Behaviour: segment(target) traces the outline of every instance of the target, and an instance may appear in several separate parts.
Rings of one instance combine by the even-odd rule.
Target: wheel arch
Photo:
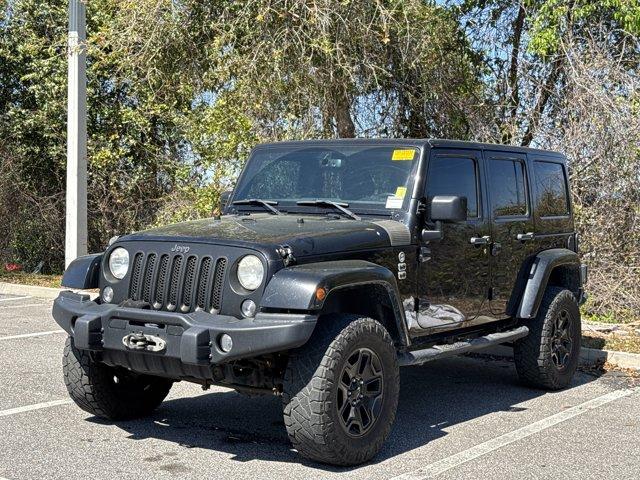
[[[80,289],[89,289],[98,288],[99,282],[100,265],[103,257],[103,253],[81,256],[72,261],[66,269],[62,277],[61,285],[65,287]]]
[[[521,272],[519,284],[514,291],[515,297],[511,298],[512,312],[516,318],[530,319],[536,316],[546,290],[548,286],[553,286],[566,288],[572,292],[578,301],[582,292],[581,268],[578,255],[572,251],[561,247],[540,252],[523,265]]]
[[[400,345],[409,345],[409,338],[400,295],[394,274],[387,268],[370,262],[358,260],[344,260],[309,264],[286,268],[276,273],[267,286],[260,307],[264,311],[297,311],[314,312],[320,317],[336,313],[360,315],[373,318],[381,322],[387,329],[395,342]],[[319,300],[316,294],[319,288],[325,291],[325,298]]]
[[[319,315],[327,315],[337,313],[348,314],[369,317],[379,321],[387,330],[396,344],[403,345],[408,345],[408,335],[402,309],[398,308],[398,300],[394,292],[390,290],[389,285],[382,282],[369,282],[345,285],[334,289],[328,294]]]

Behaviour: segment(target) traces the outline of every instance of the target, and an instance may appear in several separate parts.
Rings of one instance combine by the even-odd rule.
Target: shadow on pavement
[[[513,363],[503,360],[480,358],[459,357],[422,366],[401,369],[401,393],[395,425],[383,449],[370,463],[376,463],[420,447],[447,434],[444,429],[498,411],[517,412],[525,409],[516,405],[547,393],[519,385]],[[327,471],[356,470],[328,466],[307,461],[293,451],[288,441],[281,414],[280,398],[271,397],[250,398],[230,391],[213,393],[192,398],[180,398],[164,402],[152,417],[136,421],[118,422],[116,426],[130,433],[130,438],[134,440],[152,438],[176,443],[182,447],[208,449],[231,454],[234,460],[242,462],[254,460],[286,462],[295,462]],[[572,388],[594,381],[596,376],[577,372]],[[88,420],[99,424],[104,422],[93,417]],[[145,461],[154,461],[154,457],[148,457]]]

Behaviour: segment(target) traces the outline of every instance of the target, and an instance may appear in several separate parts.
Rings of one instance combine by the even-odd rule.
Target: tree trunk
[[[562,70],[562,63],[561,56],[557,56],[552,63],[551,69],[545,82],[541,85],[538,100],[531,114],[528,126],[521,143],[522,146],[529,146],[532,140],[541,118]]]
[[[510,61],[510,65],[508,78],[508,82],[510,94],[509,103],[510,108],[507,120],[508,123],[502,127],[503,131],[502,143],[510,143],[513,138],[515,128],[517,112],[520,102],[518,78],[519,57],[521,44],[522,33],[526,16],[525,2],[521,2],[519,8],[517,16],[513,24],[513,40]]]
[[[355,126],[351,116],[350,107],[350,103],[345,93],[342,93],[336,101],[335,110],[335,115],[338,137],[341,138],[355,138]]]

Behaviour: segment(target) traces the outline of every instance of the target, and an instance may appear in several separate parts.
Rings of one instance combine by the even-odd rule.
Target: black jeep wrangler
[[[568,385],[579,361],[581,324],[578,305],[583,301],[586,267],[580,264],[564,156],[549,151],[444,140],[343,140],[265,144],[255,148],[232,193],[224,199],[223,216],[171,225],[113,239],[105,252],[76,259],[66,270],[62,284],[75,289],[100,289],[97,300],[66,290],[54,302],[53,316],[68,335],[63,362],[64,377],[71,399],[91,414],[113,420],[146,416],[162,402],[175,380],[226,386],[250,394],[269,394],[281,396],[287,433],[298,453],[315,460],[338,465],[352,465],[367,461],[379,451],[393,424],[399,394],[399,368],[504,343],[513,344],[517,371],[522,380],[533,387],[559,389]]]

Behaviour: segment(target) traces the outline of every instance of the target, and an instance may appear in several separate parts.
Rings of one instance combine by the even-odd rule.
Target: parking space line
[[[0,312],[1,312],[5,310],[21,308],[34,307],[41,307],[39,306],[51,308],[52,304],[50,303],[31,303],[33,304],[15,305],[8,305],[0,307]],[[1,477],[0,480],[2,480]]]
[[[613,391],[575,406],[546,418],[485,442],[416,470],[393,478],[390,480],[420,480],[432,478],[447,471],[492,452],[503,447],[535,434],[580,415],[624,397],[640,392],[640,388]]]
[[[20,297],[4,298],[0,299],[0,302],[12,301],[19,300],[28,299],[33,297],[29,296],[22,296]]]
[[[0,411],[0,417],[3,417],[22,413],[36,410],[48,408],[61,405],[66,405],[72,403],[72,400],[68,399],[58,400],[36,404],[19,407],[14,408]]]
[[[0,337],[0,341],[5,340],[11,340],[16,339],[33,337],[49,335],[62,333],[66,333],[65,332],[64,330],[53,330],[55,331],[34,332],[36,333],[23,334],[15,335]]]

